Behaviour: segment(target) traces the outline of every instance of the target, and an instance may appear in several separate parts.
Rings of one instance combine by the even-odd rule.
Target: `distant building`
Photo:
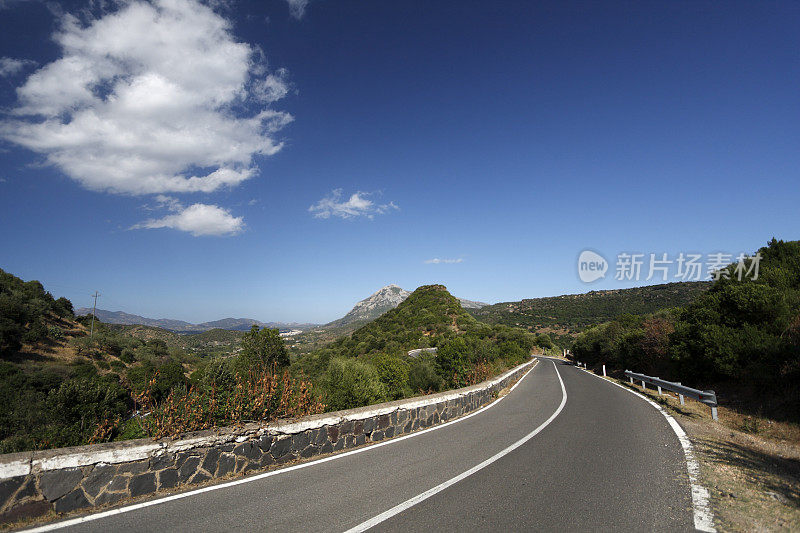
[[[415,349],[408,351],[407,355],[410,357],[415,358],[424,352],[425,353],[429,353],[435,356],[437,351],[436,347],[431,348],[425,348]]]

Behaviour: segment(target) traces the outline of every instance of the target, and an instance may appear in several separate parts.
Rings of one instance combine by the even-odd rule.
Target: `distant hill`
[[[381,348],[391,344],[396,344],[404,350],[428,346],[430,341],[440,336],[449,336],[472,329],[477,325],[477,321],[463,308],[458,298],[451,295],[443,285],[426,285],[418,288],[396,307],[353,332],[350,339],[355,343],[366,343],[367,347],[376,340],[380,340]]]
[[[395,308],[409,297],[412,293],[394,284],[390,284],[380,289],[368,297],[360,301],[343,317],[327,324],[322,328],[331,329],[338,329],[346,326],[363,324],[379,317],[388,311]],[[463,308],[480,308],[489,304],[457,298]]]
[[[662,309],[685,306],[711,287],[711,282],[680,282],[633,288],[597,291],[592,291],[588,293],[529,299],[524,299],[517,302],[505,302],[469,310],[470,314],[479,320],[492,324],[501,324],[524,327],[534,332],[547,333],[557,341],[568,344],[573,336],[590,326],[606,322],[624,313],[637,314],[652,313]]]
[[[316,326],[316,324],[308,324],[273,322],[264,323],[254,319],[242,318],[226,318],[220,320],[195,324],[184,321],[172,319],[154,319],[131,314],[120,311],[112,311],[97,309],[95,314],[102,322],[110,324],[135,325],[141,325],[159,328],[182,333],[193,333],[202,332],[214,329],[221,329],[237,331],[247,331],[254,325],[276,329],[306,329]],[[80,308],[75,311],[77,316],[92,314],[92,308]]]

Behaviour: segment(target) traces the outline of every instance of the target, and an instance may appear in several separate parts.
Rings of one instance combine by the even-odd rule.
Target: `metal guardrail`
[[[718,420],[717,406],[718,406],[716,395],[714,391],[703,391],[682,385],[680,382],[670,382],[659,378],[635,373],[627,370],[623,373],[630,379],[630,383],[634,384],[634,380],[641,382],[644,389],[646,389],[646,382],[656,387],[660,396],[662,393],[662,388],[677,393],[679,396],[681,405],[685,405],[684,396],[692,398],[711,407],[713,420]]]

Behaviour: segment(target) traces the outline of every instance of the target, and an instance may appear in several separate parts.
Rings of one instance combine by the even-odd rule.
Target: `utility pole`
[[[94,295],[94,304],[93,309],[91,326],[90,333],[90,338],[94,337],[93,336],[93,327],[95,318],[96,308],[97,298],[101,295],[96,291]]]

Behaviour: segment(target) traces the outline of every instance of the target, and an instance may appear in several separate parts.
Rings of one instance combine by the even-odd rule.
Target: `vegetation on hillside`
[[[523,361],[529,356],[533,347],[553,348],[551,340],[545,335],[536,336],[518,328],[480,323],[463,309],[459,301],[439,284],[419,288],[397,307],[353,332],[349,337],[342,337],[322,348],[298,358],[294,365],[296,369],[324,384],[330,408],[341,409],[474,383]],[[426,355],[415,358],[407,356],[409,349],[435,347],[439,350],[436,356]]]
[[[719,385],[737,390],[759,400],[759,405],[773,414],[800,421],[800,241],[783,242],[774,239],[758,251],[761,256],[758,279],[745,276],[740,281],[735,274],[736,264],[729,265],[709,290],[685,307],[667,312],[636,316],[626,315],[586,331],[577,338],[573,346],[574,357],[588,363],[601,363],[651,374],[697,386]],[[752,259],[744,263],[749,268]]]
[[[711,282],[680,282],[634,288],[597,291],[592,291],[588,293],[531,299],[524,299],[518,302],[507,302],[469,310],[471,314],[479,320],[492,324],[502,324],[526,328],[533,332],[548,333],[556,343],[564,347],[569,347],[575,335],[587,328],[613,319],[626,313],[637,315],[652,313],[665,309],[687,305],[710,287]]]
[[[38,282],[25,282],[3,271],[0,299],[2,322],[2,350],[0,354],[0,452],[4,453],[147,436],[158,437],[242,422],[297,416],[362,405],[474,383],[526,359],[534,345],[551,346],[549,338],[506,327],[481,324],[463,310],[459,302],[440,286],[421,287],[401,306],[343,338],[290,364],[289,353],[277,330],[254,327],[247,333],[216,330],[186,336],[154,327],[109,325],[96,320],[90,337],[88,316],[74,318],[70,301],[51,297]],[[407,357],[407,349],[438,346],[439,356]]]

